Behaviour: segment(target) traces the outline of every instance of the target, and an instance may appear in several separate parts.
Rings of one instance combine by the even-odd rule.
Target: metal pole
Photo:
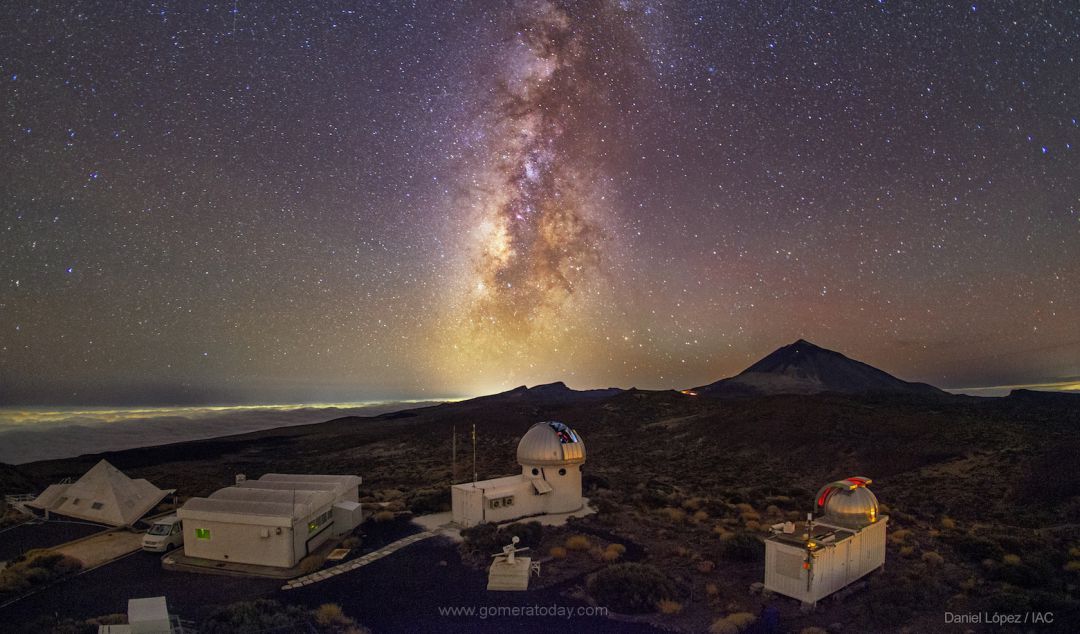
[[[473,473],[474,479],[473,478],[474,487],[477,481],[476,460],[476,426],[474,422],[472,425],[472,449]]]
[[[455,484],[457,475],[456,464],[456,424],[452,428],[452,469],[451,484]]]

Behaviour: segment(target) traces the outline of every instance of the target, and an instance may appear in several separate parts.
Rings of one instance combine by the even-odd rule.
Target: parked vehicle
[[[142,542],[142,549],[151,552],[164,552],[183,545],[183,538],[182,521],[174,514],[157,520],[144,536]]]

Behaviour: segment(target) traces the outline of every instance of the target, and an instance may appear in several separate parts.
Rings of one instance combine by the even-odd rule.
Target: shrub
[[[411,512],[415,515],[422,515],[443,512],[451,509],[451,496],[449,488],[443,488],[436,490],[428,490],[420,491],[409,500],[408,507]]]
[[[722,541],[719,551],[721,557],[730,561],[758,561],[764,559],[764,546],[758,538],[748,533],[738,533]]]
[[[391,511],[387,510],[383,510],[378,512],[374,514],[373,518],[375,522],[379,523],[383,523],[391,521],[395,519],[395,513]]]
[[[979,562],[985,559],[998,559],[1003,556],[1003,550],[998,544],[991,540],[964,533],[957,535],[943,537],[944,541],[951,546],[955,553],[966,560],[972,562]]]
[[[756,617],[752,614],[747,612],[737,612],[717,620],[713,622],[709,629],[710,634],[737,634],[747,629],[756,621]]]
[[[314,620],[319,626],[326,627],[330,626],[351,624],[351,619],[345,616],[342,609],[339,605],[331,603],[321,605],[313,611]]]
[[[275,600],[259,599],[252,602],[241,602],[232,604],[216,610],[207,620],[200,623],[199,630],[201,634],[247,634],[269,630],[288,631],[307,631],[310,621],[308,615],[301,609],[295,606],[284,606]]]
[[[1021,563],[1021,559],[1018,555],[1009,553],[1011,554],[1005,554],[1002,558],[1002,563],[1009,565],[1017,565]]]
[[[591,547],[591,542],[587,536],[581,535],[574,535],[566,538],[565,545],[566,549],[572,551],[588,551]]]
[[[27,552],[11,561],[7,567],[0,571],[0,596],[24,593],[35,586],[43,585],[81,570],[83,566],[79,560],[48,550],[36,549]]]
[[[957,525],[956,524],[955,520],[946,516],[941,519],[940,523],[942,528],[950,530],[955,529]]]
[[[710,597],[716,597],[719,593],[719,587],[714,583],[709,583],[705,584],[705,589],[706,595]]]
[[[1080,572],[1080,561],[1074,560],[1067,562],[1064,567],[1064,570],[1071,572]]]
[[[676,601],[664,599],[658,602],[657,608],[660,613],[667,615],[676,614],[682,611],[683,605]]]
[[[651,565],[635,563],[623,563],[610,566],[598,572],[588,581],[588,590],[597,603],[617,612],[630,613],[643,613],[655,611],[662,600],[674,600],[677,594],[674,583],[660,570]]]
[[[711,561],[707,560],[703,560],[697,563],[697,570],[701,573],[706,574],[712,572],[715,568],[715,563]]]
[[[699,510],[694,513],[692,517],[695,522],[701,522],[707,520],[709,517],[708,513],[703,510]]]
[[[726,618],[737,626],[740,632],[750,627],[757,620],[756,616],[748,612],[736,612],[738,613],[729,614]]]
[[[927,551],[922,554],[921,559],[923,562],[932,567],[936,567],[942,565],[944,562],[944,558],[936,552],[932,551]]]
[[[549,554],[552,558],[557,559],[564,559],[567,555],[567,549],[561,546],[556,546],[549,549]]]
[[[673,523],[683,523],[686,519],[686,513],[682,509],[671,507],[666,507],[660,510],[660,514],[666,518],[669,521]]]

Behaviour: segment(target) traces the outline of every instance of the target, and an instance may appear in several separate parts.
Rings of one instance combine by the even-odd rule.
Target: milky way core
[[[506,50],[505,74],[499,79],[491,112],[489,160],[481,176],[478,194],[481,214],[479,243],[470,316],[478,326],[501,337],[520,339],[534,333],[552,318],[601,263],[603,232],[590,214],[595,214],[593,177],[588,149],[588,109],[595,104],[597,87],[584,67],[582,38],[571,29],[571,18],[565,11],[545,2],[523,6],[519,11],[523,18]]]

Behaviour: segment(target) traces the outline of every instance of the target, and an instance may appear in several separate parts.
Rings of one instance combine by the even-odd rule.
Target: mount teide
[[[812,394],[830,392],[853,394],[874,393],[902,393],[922,395],[942,395],[946,393],[931,385],[903,381],[883,371],[834,351],[825,349],[801,339],[794,343],[780,348],[758,361],[736,376],[692,389],[695,393],[706,396],[729,397],[782,394]]]

